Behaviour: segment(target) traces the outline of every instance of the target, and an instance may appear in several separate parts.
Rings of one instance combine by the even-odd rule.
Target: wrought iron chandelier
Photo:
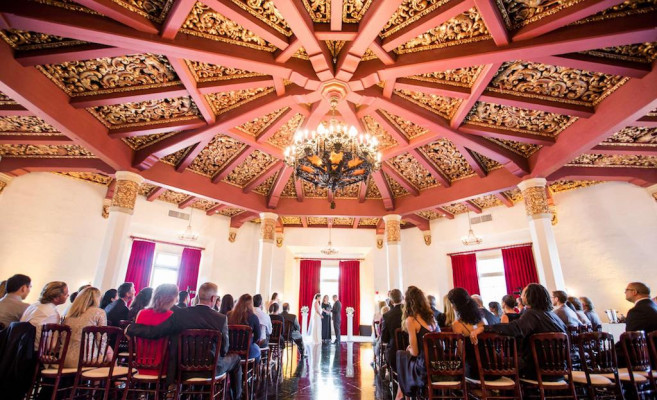
[[[339,251],[336,249],[332,247],[331,234],[332,227],[333,226],[329,225],[329,234],[328,247],[325,248],[321,250],[321,253],[325,255],[333,255],[338,253]]]
[[[327,188],[335,192],[339,189],[355,183],[366,181],[372,173],[380,168],[381,160],[381,154],[377,150],[379,144],[377,138],[367,133],[359,133],[356,127],[343,124],[335,119],[335,109],[338,99],[332,99],[331,106],[333,114],[327,125],[320,123],[316,130],[311,131],[305,130],[295,132],[293,143],[285,149],[285,163],[294,168],[295,176],[317,186]]]
[[[468,233],[465,237],[464,235],[461,240],[463,244],[467,246],[480,244],[484,241],[483,240],[482,238],[474,234],[474,233],[471,226],[471,221],[470,216],[468,210],[467,217],[468,217],[469,229]]]

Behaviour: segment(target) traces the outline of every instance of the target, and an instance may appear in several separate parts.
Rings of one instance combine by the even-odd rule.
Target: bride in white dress
[[[320,301],[321,296],[319,293],[314,296],[312,307],[312,328],[311,332],[312,344],[322,344],[322,311]]]

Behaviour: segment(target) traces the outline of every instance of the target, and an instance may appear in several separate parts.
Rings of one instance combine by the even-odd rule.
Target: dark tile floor
[[[314,400],[371,399],[388,400],[392,399],[390,393],[375,375],[373,368],[370,364],[373,359],[372,345],[368,343],[343,343],[339,345],[328,344],[324,345],[307,345],[308,357],[298,360],[296,348],[289,360],[284,356],[282,372],[277,379],[259,387],[257,391],[256,399],[261,400],[283,399]]]

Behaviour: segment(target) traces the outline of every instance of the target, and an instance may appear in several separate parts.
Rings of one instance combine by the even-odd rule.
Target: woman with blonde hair
[[[65,368],[76,368],[78,364],[83,328],[90,326],[107,326],[107,320],[105,311],[99,307],[101,296],[100,290],[94,287],[88,287],[79,292],[70,308],[64,318],[64,324],[71,328],[71,337],[64,365]],[[112,350],[108,348],[108,357],[112,356]]]
[[[449,300],[447,295],[446,294],[443,298],[444,310],[445,319],[444,320],[444,326],[440,326],[442,330],[442,328],[451,327],[456,318],[455,312],[452,304]]]

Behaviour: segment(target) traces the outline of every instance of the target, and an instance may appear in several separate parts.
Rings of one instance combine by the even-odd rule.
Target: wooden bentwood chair
[[[69,345],[71,332],[70,327],[65,325],[53,324],[45,324],[42,328],[40,340],[37,355],[37,363],[30,390],[27,397],[31,399],[43,398],[43,394],[39,395],[46,387],[51,388],[52,393],[51,400],[62,397],[58,393],[71,389],[71,387],[60,388],[60,384],[63,377],[73,376],[77,372],[77,368],[64,368],[64,363]]]
[[[634,397],[638,399],[643,398],[649,398],[654,399],[657,395],[657,389],[655,385],[655,375],[652,369],[647,340],[644,331],[632,331],[621,333],[620,340],[623,355],[627,368],[620,368],[619,373],[620,381],[628,385]]]
[[[572,377],[571,349],[568,335],[564,333],[542,333],[533,335],[529,338],[532,355],[537,376],[537,380],[527,379],[521,379],[523,385],[529,389],[538,391],[540,399],[553,398],[560,398],[577,399],[574,385]],[[561,394],[552,394],[555,392],[561,392]]]
[[[461,334],[437,332],[435,333],[428,333],[423,336],[423,341],[425,361],[427,372],[427,397],[429,400],[434,399],[468,399],[468,390],[465,375],[465,355],[464,338]]]
[[[473,389],[479,389],[481,393],[480,397],[475,390],[468,390],[469,395],[476,399],[522,399],[518,367],[518,358],[516,342],[514,337],[500,335],[492,333],[483,333],[478,336],[478,345],[474,346],[479,376],[478,380],[466,378],[468,385]]]
[[[129,341],[129,347],[128,374],[122,399],[127,400],[131,392],[133,394],[132,398],[140,398],[144,397],[148,398],[148,394],[153,394],[155,400],[162,398],[166,393],[167,386],[165,381],[168,362],[169,350],[169,343],[168,338],[160,339],[145,339],[132,336]],[[145,369],[157,373],[146,374],[142,373]]]
[[[619,378],[617,360],[614,339],[612,334],[601,332],[591,332],[579,334],[576,340],[582,367],[582,371],[573,371],[572,374],[574,383],[578,386],[586,388],[586,393],[591,400],[606,398],[623,399],[622,387]]]
[[[216,330],[198,329],[187,329],[180,333],[178,341],[178,369],[174,399],[207,395],[212,400],[225,397],[227,380],[226,373],[216,374],[216,368],[222,345],[222,333]]]
[[[253,333],[250,326],[242,325],[229,325],[229,342],[230,346],[229,353],[236,354],[240,357],[240,362],[243,369],[243,384],[244,398],[248,400],[253,391],[256,367],[255,358],[249,358],[249,350],[253,340]]]

